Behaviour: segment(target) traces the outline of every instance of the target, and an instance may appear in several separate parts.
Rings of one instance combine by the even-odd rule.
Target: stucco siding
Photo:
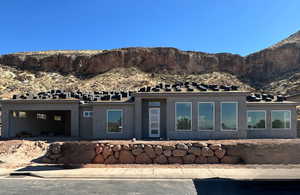
[[[134,122],[137,120],[141,120],[141,118],[134,119],[134,105],[132,104],[125,104],[111,105],[113,104],[107,105],[102,105],[98,104],[100,105],[94,105],[93,108],[93,137],[99,139],[130,139],[134,137]],[[122,132],[118,133],[115,133],[107,132],[107,111],[111,109],[116,109],[120,110],[120,108],[123,112],[123,119]]]
[[[88,118],[83,116],[83,112],[86,111],[93,111],[93,107],[91,106],[81,106],[79,110],[80,128],[80,137],[88,139],[92,139],[93,137],[93,117]]]

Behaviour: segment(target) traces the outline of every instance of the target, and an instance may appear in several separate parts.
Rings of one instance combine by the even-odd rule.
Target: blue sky
[[[228,52],[246,55],[267,47],[277,42],[300,29],[300,0],[111,0],[107,1],[93,0],[3,0],[0,4],[0,54],[24,51],[35,51],[61,49],[107,49],[137,46],[150,47],[163,46],[176,47],[183,50],[190,50],[214,53],[221,52]]]

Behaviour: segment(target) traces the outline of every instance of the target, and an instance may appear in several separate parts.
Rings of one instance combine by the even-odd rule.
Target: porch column
[[[80,136],[79,131],[79,107],[72,109],[71,110],[71,136],[74,137],[78,137]]]
[[[166,124],[166,140],[170,139],[169,138],[169,134],[171,130],[172,126],[171,121],[172,123],[172,117],[174,116],[171,110],[171,105],[172,107],[171,103],[172,104],[169,98],[166,98],[166,121],[167,119]]]
[[[134,114],[135,128],[134,137],[137,139],[141,139],[142,125],[142,102],[141,98],[137,97],[135,97],[135,112],[134,110],[135,116]]]
[[[1,133],[1,137],[5,138],[9,138],[9,137],[14,135],[9,135],[13,133],[10,133],[9,130],[10,117],[9,112],[10,114],[8,107],[7,107],[3,105],[2,106],[2,124]]]
[[[247,107],[245,102],[247,101],[245,99],[243,103],[243,100],[240,100],[238,106],[239,106],[238,111],[238,133],[239,139],[246,139],[247,137]]]

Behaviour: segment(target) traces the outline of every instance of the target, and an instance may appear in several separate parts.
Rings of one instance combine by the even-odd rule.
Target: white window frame
[[[292,127],[291,112],[291,111],[292,110],[271,110],[271,129],[274,130],[283,130],[281,129],[290,130]],[[290,127],[288,128],[273,128],[273,124],[272,126],[273,120],[273,114],[272,116],[273,112],[282,112],[282,111],[286,112],[286,111],[290,113],[289,122],[290,120]],[[285,122],[284,123],[285,125]]]
[[[247,110],[246,117],[247,121],[246,119],[247,125],[247,129],[250,130],[266,130],[267,128],[267,117],[266,110]],[[265,128],[248,128],[248,113],[250,112],[264,112],[265,124]]]
[[[106,133],[109,134],[122,134],[123,132],[123,122],[124,118],[122,117],[124,117],[123,113],[123,109],[107,109],[106,112]],[[121,123],[121,131],[119,132],[110,132],[108,129],[108,113],[111,111],[120,111],[121,113],[121,120],[122,118]]]
[[[197,130],[200,131],[208,131],[212,132],[210,131],[215,131],[215,102],[198,102],[197,105]],[[200,116],[199,107],[200,104],[206,104],[205,103],[214,105],[213,106],[213,128],[212,130],[206,129],[200,129],[199,116]]]
[[[93,111],[83,111],[83,118],[92,118],[93,116]]]
[[[223,101],[221,102],[220,103],[220,127],[221,131],[238,131],[239,122],[238,121],[238,102],[234,101]],[[236,129],[223,129],[222,126],[223,121],[222,116],[222,104],[224,104],[225,103],[232,103],[236,104]]]
[[[161,123],[160,118],[161,114],[160,111],[161,111],[160,107],[150,107],[149,109],[149,114],[148,118],[149,117],[148,121],[149,125],[148,129],[149,137],[154,138],[160,137],[161,135],[161,129],[160,127]],[[156,136],[155,133],[153,137],[153,134],[151,132],[151,130],[153,130],[151,127],[151,122],[152,122],[150,114],[151,111],[150,110],[158,110],[159,112],[158,128],[157,131],[158,129],[158,133]],[[155,128],[154,130],[156,130]]]
[[[36,119],[39,120],[47,120],[47,114],[43,113],[37,113],[36,115]]]
[[[193,113],[192,102],[175,102],[175,131],[183,132],[187,132],[192,131],[193,117],[192,119]],[[190,113],[191,119],[191,129],[184,129],[186,130],[181,129],[177,129],[177,104],[184,104],[182,103],[186,104],[190,104],[191,106],[191,115]]]

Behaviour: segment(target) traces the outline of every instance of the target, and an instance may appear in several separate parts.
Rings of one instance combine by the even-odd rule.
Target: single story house
[[[296,138],[297,126],[296,102],[287,101],[285,97],[262,94],[252,94],[246,91],[240,91],[237,86],[224,86],[200,84],[195,82],[178,82],[174,84],[160,84],[154,87],[146,86],[135,92],[83,92],[79,91],[73,92],[68,92],[60,90],[53,90],[36,94],[13,95],[12,99],[1,100],[2,110],[2,129],[1,136],[7,138],[28,134],[32,136],[48,135],[56,135],[71,136],[89,139],[180,139],[234,139],[257,138]]]

